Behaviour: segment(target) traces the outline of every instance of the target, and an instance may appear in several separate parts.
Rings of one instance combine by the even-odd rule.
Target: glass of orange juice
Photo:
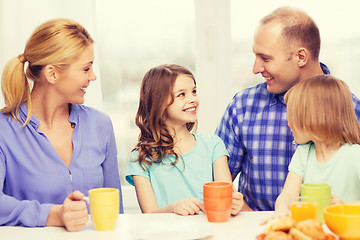
[[[291,216],[298,222],[308,219],[316,219],[317,215],[317,206],[316,199],[314,198],[308,197],[304,197],[300,196],[292,201],[290,205]]]

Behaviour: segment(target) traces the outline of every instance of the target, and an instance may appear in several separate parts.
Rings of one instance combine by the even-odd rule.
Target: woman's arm
[[[192,215],[204,210],[203,203],[198,199],[193,197],[176,201],[163,208],[159,209],[155,195],[153,190],[151,184],[150,180],[145,177],[141,176],[134,175],[132,176],[136,192],[139,205],[143,213],[155,213],[153,212],[162,213],[174,213],[182,215]]]
[[[103,164],[102,163],[104,181],[103,186],[104,187],[108,187],[115,188],[119,189],[119,211],[120,213],[124,213],[123,207],[123,203],[121,186],[119,173],[116,142],[113,127],[113,126],[111,121],[109,117],[108,128],[108,139],[106,147],[105,158]]]
[[[232,179],[228,165],[227,158],[227,156],[222,156],[220,157],[214,161],[213,166],[213,171],[214,181],[220,181],[232,183]],[[239,192],[233,187],[233,200],[231,214],[233,215],[237,215],[243,207],[244,203],[243,199],[243,195]]]
[[[7,195],[4,191],[6,176],[8,170],[6,165],[5,156],[3,152],[0,146],[0,226],[4,225],[7,226],[17,226],[17,225],[29,227],[44,227],[46,223],[46,219],[53,204],[41,204],[36,201],[23,201],[19,200],[12,196]]]
[[[46,204],[41,204],[35,200],[26,200],[22,201],[10,196],[6,195],[2,192],[0,194],[0,225],[33,227],[56,226],[65,226],[68,231],[77,231],[84,227],[88,219],[88,214],[85,202],[81,201],[83,194],[76,192],[69,195],[62,205]],[[2,169],[0,164],[0,176],[3,176],[1,169]],[[2,188],[2,184],[0,184],[1,190]]]

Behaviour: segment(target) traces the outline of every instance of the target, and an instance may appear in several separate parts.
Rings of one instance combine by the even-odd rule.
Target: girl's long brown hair
[[[175,64],[167,64],[155,67],[149,70],[145,75],[141,84],[139,105],[135,120],[136,124],[139,128],[140,132],[137,145],[133,150],[137,150],[139,154],[138,160],[141,167],[150,166],[153,162],[157,163],[161,162],[164,157],[168,155],[175,155],[175,161],[171,164],[175,165],[179,157],[174,151],[174,140],[164,124],[167,117],[167,107],[174,102],[173,89],[176,78],[180,75],[186,75],[192,78],[196,86],[194,75],[186,68]],[[194,128],[195,123],[187,123],[187,128],[190,132]]]
[[[355,112],[352,99],[352,95],[346,83],[330,75],[318,75],[300,82],[290,89],[285,95],[285,101],[287,105],[287,110],[289,126],[306,132],[312,135],[317,139],[327,144],[337,144],[341,145],[345,143],[360,144],[360,127]]]

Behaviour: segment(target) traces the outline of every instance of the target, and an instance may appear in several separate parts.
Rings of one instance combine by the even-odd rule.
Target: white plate
[[[212,233],[210,224],[206,223],[190,222],[184,222],[180,221],[178,222],[165,223],[161,222],[155,222],[138,225],[130,230],[131,235],[137,239],[146,240],[166,240],[164,239],[179,240],[202,239],[209,237]]]

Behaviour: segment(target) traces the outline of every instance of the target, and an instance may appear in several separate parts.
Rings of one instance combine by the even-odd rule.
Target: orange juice
[[[298,222],[308,219],[316,219],[317,213],[317,207],[316,203],[312,202],[295,202],[291,204],[290,208],[292,217]]]

